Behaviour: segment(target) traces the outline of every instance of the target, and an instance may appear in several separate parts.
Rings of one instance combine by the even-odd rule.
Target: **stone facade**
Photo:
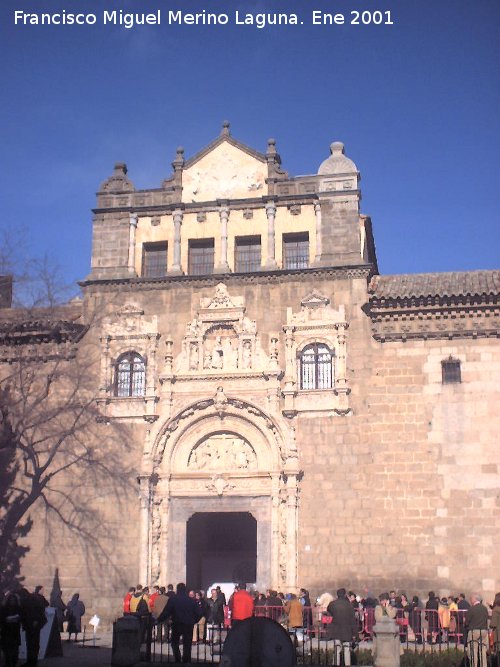
[[[359,172],[337,141],[316,175],[292,178],[284,171],[273,139],[262,154],[234,140],[226,123],[219,138],[188,161],[178,148],[171,175],[158,189],[136,190],[121,163],[99,189],[95,211],[91,273],[82,283],[83,296],[75,354],[96,361],[90,364],[102,423],[126,423],[131,435],[127,453],[116,452],[135,467],[138,481],[120,501],[122,509],[104,501],[101,510],[109,525],[108,562],[93,557],[90,577],[83,552],[75,550],[66,533],[59,534],[57,550],[47,540],[40,522],[32,530],[24,569],[30,583],[50,583],[56,565],[65,591],[78,587],[91,610],[109,617],[119,612],[123,588],[136,582],[165,583],[186,578],[186,525],[199,512],[249,512],[257,522],[256,585],[289,591],[305,585],[314,593],[341,585],[378,590],[391,586],[411,592],[481,590],[488,600],[500,587],[498,553],[500,528],[500,451],[498,447],[500,386],[499,305],[500,271],[380,277],[370,219],[359,212]],[[120,358],[133,352],[145,365],[144,381],[139,391],[121,392],[117,383]],[[154,277],[144,274],[149,251],[157,251],[162,264]],[[238,252],[252,245],[254,270],[241,270]],[[213,266],[203,274],[193,270],[196,247]],[[3,360],[8,360],[9,336],[3,335]],[[3,332],[10,315],[3,310]]]

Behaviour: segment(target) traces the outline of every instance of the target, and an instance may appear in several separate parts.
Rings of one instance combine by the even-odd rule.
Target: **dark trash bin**
[[[140,653],[141,645],[141,626],[140,619],[133,615],[129,615],[121,617],[113,623],[112,652],[111,664],[114,666],[125,667],[131,667],[140,661],[141,657]]]
[[[263,617],[252,617],[241,622],[229,632],[224,643],[221,664],[227,667],[293,667],[296,663],[296,652],[288,632],[278,623],[271,619]]]

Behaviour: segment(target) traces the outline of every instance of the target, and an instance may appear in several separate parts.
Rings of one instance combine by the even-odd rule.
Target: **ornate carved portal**
[[[142,517],[141,546],[142,563],[140,577],[151,584],[186,580],[186,529],[188,520],[196,513],[217,512],[248,512],[257,520],[257,585],[262,588],[275,587],[285,590],[295,589],[297,585],[297,542],[299,475],[293,430],[284,422],[271,417],[255,406],[226,395],[220,386],[213,398],[198,402],[184,409],[172,418],[159,430],[140,477]]]
[[[182,351],[175,360],[174,367],[177,378],[185,377],[190,378],[197,375],[208,376],[212,373],[236,374],[276,370],[276,364],[272,362],[262,349],[255,322],[246,316],[243,297],[230,297],[224,283],[218,283],[213,298],[202,298],[196,317],[187,324],[186,331],[182,344]]]

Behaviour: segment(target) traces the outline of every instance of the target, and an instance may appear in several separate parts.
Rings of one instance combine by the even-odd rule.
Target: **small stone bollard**
[[[374,663],[375,667],[400,667],[400,650],[399,629],[395,621],[387,616],[383,616],[382,618],[378,619],[373,628],[375,639],[373,647],[374,659]]]
[[[131,614],[118,619],[113,624],[112,653],[111,665],[119,667],[133,667],[141,658],[140,652],[141,644],[141,626],[139,618]]]

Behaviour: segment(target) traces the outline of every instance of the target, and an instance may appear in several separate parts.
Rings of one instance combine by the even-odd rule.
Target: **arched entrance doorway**
[[[226,561],[223,580],[252,579],[260,589],[271,587],[289,590],[297,586],[297,542],[299,475],[294,429],[286,424],[282,417],[270,416],[258,407],[243,400],[226,395],[220,385],[213,396],[187,406],[170,418],[159,431],[152,448],[145,459],[150,465],[148,473],[140,476],[141,506],[141,574],[145,581],[189,582],[191,586],[204,587],[214,582],[217,556],[200,525],[215,520],[207,516],[246,514],[254,521],[252,544],[246,545],[244,551],[252,554],[252,571],[256,560],[256,577],[242,576],[236,567],[236,553],[218,560]]]
[[[215,582],[256,582],[257,576],[257,520],[248,512],[197,512],[187,521],[186,534],[186,579],[189,588],[205,590]]]

